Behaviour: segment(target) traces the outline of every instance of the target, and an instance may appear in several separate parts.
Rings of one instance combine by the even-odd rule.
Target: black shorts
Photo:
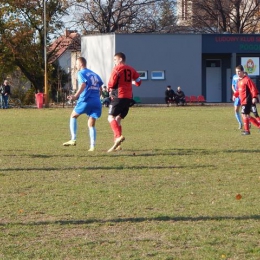
[[[114,116],[114,117],[119,116],[122,118],[125,118],[128,113],[131,102],[131,99],[123,98],[116,98],[112,100],[110,104],[108,114]]]
[[[241,112],[242,114],[249,115],[251,111],[252,103],[248,103],[244,105],[241,105]]]

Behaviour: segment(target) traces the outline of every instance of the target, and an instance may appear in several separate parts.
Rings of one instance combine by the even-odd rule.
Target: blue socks
[[[77,120],[76,118],[72,118],[71,116],[70,121],[70,128],[71,136],[71,140],[76,140],[77,130]]]
[[[76,140],[77,134],[77,119],[71,117],[70,120],[70,126],[71,140]],[[94,127],[89,127],[90,144],[90,147],[94,147],[95,146],[96,136],[96,128]]]
[[[94,127],[89,127],[89,131],[90,141],[90,147],[94,147],[95,146],[96,136],[96,128]]]
[[[242,124],[241,117],[240,118],[240,113],[239,112],[235,112],[235,116],[237,120],[240,124]]]

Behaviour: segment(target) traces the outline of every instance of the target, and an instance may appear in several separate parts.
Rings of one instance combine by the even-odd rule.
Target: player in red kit
[[[125,139],[122,133],[121,119],[124,119],[128,113],[129,109],[131,105],[133,95],[132,90],[132,84],[135,84],[138,88],[141,84],[141,80],[136,70],[132,67],[126,64],[126,57],[124,53],[119,52],[114,55],[114,60],[115,66],[111,74],[108,84],[108,91],[110,92],[111,102],[109,107],[108,118],[109,123],[114,134],[114,143],[112,147],[107,151],[110,152],[115,151],[121,148],[120,145]]]
[[[252,123],[260,129],[260,125],[255,118],[251,117],[250,116],[251,109],[253,104],[257,104],[256,103],[258,99],[258,91],[253,81],[245,74],[244,69],[242,65],[238,65],[236,68],[236,74],[237,74],[239,78],[237,84],[237,90],[234,94],[233,101],[235,97],[239,97],[241,102],[241,111],[243,119],[244,125],[244,131],[241,135],[250,135],[249,125],[250,121]]]

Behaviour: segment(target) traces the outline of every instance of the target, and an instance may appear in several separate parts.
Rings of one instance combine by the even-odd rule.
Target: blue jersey
[[[237,91],[237,84],[239,79],[238,75],[235,74],[232,79],[232,84],[234,87],[235,91]]]
[[[86,87],[80,95],[78,99],[78,102],[86,102],[90,99],[96,99],[100,100],[100,89],[103,84],[103,82],[99,76],[100,75],[98,75],[92,71],[86,68],[84,68],[78,72],[78,81],[79,87],[82,83],[86,83]]]
[[[238,82],[239,78],[238,75],[235,74],[232,79],[232,84],[234,87],[235,91],[237,91],[238,86]],[[241,105],[240,100],[240,98],[238,97],[236,98],[235,98],[234,102],[234,106],[239,106]]]

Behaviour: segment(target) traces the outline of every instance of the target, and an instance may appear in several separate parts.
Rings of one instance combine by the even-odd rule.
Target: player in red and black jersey
[[[234,94],[233,101],[235,97],[239,97],[241,102],[241,111],[243,119],[244,125],[244,130],[243,135],[250,135],[249,124],[251,122],[259,128],[260,126],[260,125],[255,118],[251,117],[250,116],[251,109],[253,104],[256,104],[258,99],[258,91],[253,81],[245,74],[244,69],[242,65],[240,65],[236,67],[236,74],[237,74],[239,78],[237,84],[237,90]]]
[[[125,118],[128,113],[130,107],[132,102],[133,93],[132,92],[132,84],[135,84],[138,88],[141,84],[141,80],[136,70],[132,67],[126,64],[126,57],[124,53],[119,52],[114,55],[114,60],[115,66],[111,74],[108,84],[108,91],[110,92],[111,102],[109,108],[109,112],[108,120],[114,134],[114,145],[107,151],[110,152],[120,149],[120,145],[125,139],[122,133],[121,119]]]

